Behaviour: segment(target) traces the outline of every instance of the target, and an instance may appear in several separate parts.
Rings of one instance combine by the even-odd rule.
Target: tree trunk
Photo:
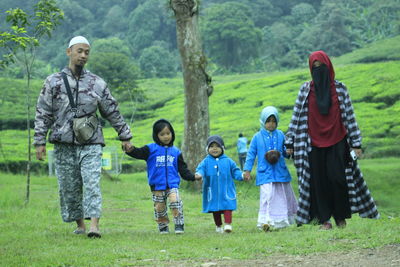
[[[185,90],[185,107],[184,130],[184,138],[182,146],[183,156],[190,170],[194,170],[199,162],[203,159],[206,153],[205,148],[206,143],[209,133],[209,122],[208,97],[211,95],[213,88],[211,84],[211,77],[207,75],[205,70],[206,66],[206,58],[203,52],[198,25],[198,1],[194,0],[170,0],[170,6],[175,13],[177,33],[177,41],[182,63],[183,74]]]
[[[29,202],[30,198],[30,182],[31,178],[30,176],[31,172],[30,168],[31,168],[31,137],[30,116],[30,89],[31,73],[29,69],[29,67],[27,67],[27,87],[26,92],[27,112],[27,121],[28,141],[28,156],[27,167],[26,172],[27,170],[26,190],[26,195],[25,202],[26,206]]]

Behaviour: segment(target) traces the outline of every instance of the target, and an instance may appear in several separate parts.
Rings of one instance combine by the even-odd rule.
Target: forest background
[[[199,19],[202,38],[209,63],[209,71],[211,75],[285,70],[305,66],[307,55],[317,48],[322,48],[331,56],[339,56],[365,46],[370,43],[400,34],[400,2],[396,0],[383,0],[379,1],[367,0],[283,0],[279,1],[265,0],[208,0],[199,2],[201,6]],[[116,67],[122,70],[126,78],[176,77],[180,70],[180,62],[177,49],[175,21],[171,9],[167,7],[168,1],[158,0],[99,0],[95,2],[88,0],[57,0],[57,5],[63,10],[65,18],[61,25],[54,31],[52,38],[45,41],[38,55],[35,77],[42,79],[52,72],[65,66],[65,44],[72,36],[83,35],[93,42],[93,57],[90,63],[90,69],[102,76],[114,87],[120,85],[109,70]],[[3,0],[0,4],[0,30],[8,29],[5,19],[5,10],[16,7],[22,7],[27,12],[32,11],[35,0]],[[22,78],[23,72],[16,66],[1,73],[2,76]],[[102,69],[104,64],[109,65],[108,69]]]
[[[400,0],[373,1],[369,0],[358,1],[348,0],[303,1],[287,0],[280,1],[260,0],[210,0],[201,2],[199,21],[203,44],[208,60],[208,73],[212,76],[215,92],[210,98],[211,132],[220,134],[226,139],[228,156],[235,157],[235,142],[238,132],[244,132],[249,139],[258,128],[257,117],[263,106],[276,105],[281,113],[281,130],[286,131],[295,98],[300,84],[309,78],[307,67],[307,56],[311,51],[322,49],[334,58],[338,78],[348,85],[356,109],[356,113],[364,138],[365,157],[398,156],[400,150],[398,141],[399,125],[391,115],[398,111],[399,87],[398,70],[400,22]],[[151,141],[150,127],[153,121],[161,116],[171,120],[177,129],[177,146],[181,144],[183,129],[183,86],[179,55],[176,45],[175,19],[167,1],[153,0],[80,1],[56,0],[57,4],[64,11],[64,19],[49,39],[43,41],[39,48],[33,75],[31,98],[36,99],[45,77],[63,68],[67,62],[65,51],[68,40],[75,35],[85,35],[92,43],[92,53],[87,68],[105,79],[119,103],[124,117],[129,120],[135,135],[133,141],[137,146]],[[26,161],[25,145],[26,113],[24,71],[16,64],[0,71],[0,170],[22,172]],[[5,18],[5,10],[19,6],[30,12],[36,0],[2,0],[0,7],[0,31],[8,28]],[[107,145],[119,147],[113,130],[104,122]],[[128,161],[125,157],[123,167],[125,171],[144,168],[143,162]],[[35,161],[33,171],[46,169],[46,164]],[[34,111],[35,100],[31,104]]]

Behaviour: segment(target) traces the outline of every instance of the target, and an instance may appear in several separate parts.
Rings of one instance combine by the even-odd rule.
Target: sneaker
[[[169,233],[169,229],[168,226],[165,226],[159,229],[160,234],[168,234]]]
[[[269,224],[264,224],[262,225],[262,229],[264,232],[268,232],[271,228]]]
[[[232,231],[232,226],[230,224],[226,224],[224,227],[224,232],[227,233],[231,233]]]
[[[219,233],[223,233],[224,231],[222,227],[220,226],[216,226],[216,232]]]
[[[181,225],[175,225],[175,234],[183,234],[184,232],[184,226],[183,224]]]
[[[332,224],[328,221],[324,223],[320,226],[320,230],[331,230],[332,228]]]

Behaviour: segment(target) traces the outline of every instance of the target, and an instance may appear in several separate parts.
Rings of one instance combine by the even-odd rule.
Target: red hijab
[[[308,130],[311,140],[313,146],[322,147],[328,147],[333,145],[342,140],[346,134],[346,131],[341,120],[341,115],[335,84],[335,73],[331,62],[327,54],[322,51],[315,51],[309,57],[309,66],[312,78],[313,78],[310,85],[310,93],[308,98],[309,102],[308,125]],[[320,61],[322,64],[318,67],[313,67],[314,61]]]
[[[334,88],[334,84],[335,74],[333,66],[329,57],[324,51],[320,50],[312,53],[309,57],[309,64],[310,72],[312,72],[313,63],[316,61],[319,61],[327,66],[330,74],[330,78],[333,86]],[[313,82],[310,83],[313,84]]]

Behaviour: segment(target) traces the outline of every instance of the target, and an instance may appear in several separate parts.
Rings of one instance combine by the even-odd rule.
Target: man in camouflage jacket
[[[55,168],[59,186],[60,202],[62,219],[66,222],[77,222],[77,228],[73,233],[80,234],[86,233],[84,219],[90,219],[91,223],[88,237],[101,237],[98,224],[101,213],[101,200],[100,183],[102,148],[105,144],[100,123],[92,138],[83,144],[78,142],[73,131],[72,124],[74,117],[81,117],[91,114],[95,114],[98,109],[102,117],[108,120],[116,131],[122,143],[122,150],[129,150],[132,146],[129,141],[132,137],[129,126],[124,120],[119,111],[117,102],[113,97],[104,80],[98,76],[88,71],[83,68],[88,60],[90,51],[90,45],[86,38],[78,36],[71,39],[66,52],[69,58],[69,65],[60,72],[50,75],[45,81],[37,102],[35,125],[34,144],[36,148],[36,158],[42,161],[45,157],[46,151],[46,137],[49,130],[49,142],[54,144]],[[74,101],[77,107],[74,112],[69,100],[65,84],[63,80],[62,73],[66,74]]]

